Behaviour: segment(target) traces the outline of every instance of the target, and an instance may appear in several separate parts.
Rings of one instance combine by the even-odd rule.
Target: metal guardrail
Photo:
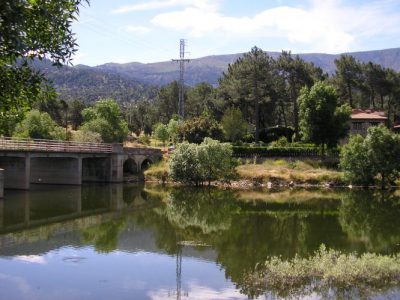
[[[0,151],[8,150],[11,151],[20,151],[57,152],[62,152],[85,153],[113,153],[113,144],[97,143],[85,143],[62,141],[51,140],[37,139],[19,139],[4,137],[0,138]]]

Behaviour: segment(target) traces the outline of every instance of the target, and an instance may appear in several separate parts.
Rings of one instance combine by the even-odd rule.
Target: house
[[[380,124],[386,125],[388,119],[385,112],[377,110],[369,109],[364,110],[362,109],[353,109],[351,116],[351,124],[350,133],[351,135],[358,134],[363,135],[361,136],[366,136],[368,128],[372,126],[377,126]]]

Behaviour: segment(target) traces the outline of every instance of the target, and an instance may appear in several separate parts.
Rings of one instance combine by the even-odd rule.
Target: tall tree
[[[205,109],[210,109],[212,104],[211,103],[213,100],[214,88],[209,84],[204,82],[198,84],[192,88],[188,90],[186,102],[185,107],[185,115],[189,118],[194,117],[198,117],[202,114]]]
[[[178,82],[174,81],[168,85],[161,88],[157,96],[156,102],[157,108],[158,106],[159,121],[163,123],[167,123],[174,115],[178,114],[178,105],[179,91],[179,87]]]
[[[88,0],[1,0],[0,5],[0,117],[5,119],[11,115],[22,115],[43,91],[42,87],[46,82],[43,75],[35,71],[29,66],[28,61],[35,58],[39,59],[48,58],[56,64],[69,63],[77,47],[75,36],[71,31],[72,21],[78,17],[79,7],[83,2],[88,3]]]
[[[299,99],[300,109],[300,125],[302,134],[304,140],[313,142],[322,146],[322,150],[324,150],[325,146],[332,147],[337,145],[338,141],[346,136],[350,127],[350,119],[351,109],[346,103],[338,108],[338,99],[334,87],[330,86],[323,82],[318,82],[310,89],[304,87],[301,92]]]
[[[341,55],[339,59],[335,59],[336,71],[335,75],[334,80],[338,88],[341,98],[348,98],[348,101],[351,108],[355,107],[354,101],[353,90],[359,87],[361,83],[362,77],[362,66],[353,56],[347,55]]]
[[[255,125],[255,132],[254,136],[256,141],[259,140],[261,113],[262,106],[271,101],[272,101],[274,76],[274,60],[265,52],[259,48],[253,47],[250,52],[245,54],[233,64],[229,66],[227,72],[224,72],[222,79],[220,81],[220,95],[234,105],[239,107],[247,118]]]
[[[293,108],[293,124],[295,132],[296,139],[299,139],[299,106],[297,101],[300,91],[304,86],[311,87],[316,80],[320,80],[324,78],[324,73],[323,75],[322,69],[316,67],[312,64],[306,62],[298,56],[293,57],[290,52],[282,51],[282,53],[278,59],[277,58],[277,63],[280,75],[283,79],[286,85],[288,93],[287,93]]]

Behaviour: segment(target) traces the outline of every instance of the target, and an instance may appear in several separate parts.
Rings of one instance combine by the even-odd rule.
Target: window
[[[353,125],[353,130],[362,130],[363,128],[362,124],[363,126],[363,123],[361,122],[354,122]]]

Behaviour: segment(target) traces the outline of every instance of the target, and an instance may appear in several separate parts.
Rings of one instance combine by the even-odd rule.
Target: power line
[[[185,41],[184,39],[180,39],[180,58],[178,59],[174,59],[171,61],[178,62],[180,66],[179,92],[178,113],[181,119],[184,119],[184,112],[185,108],[184,103],[184,79],[185,67],[185,63],[190,62],[190,59],[185,59]]]

